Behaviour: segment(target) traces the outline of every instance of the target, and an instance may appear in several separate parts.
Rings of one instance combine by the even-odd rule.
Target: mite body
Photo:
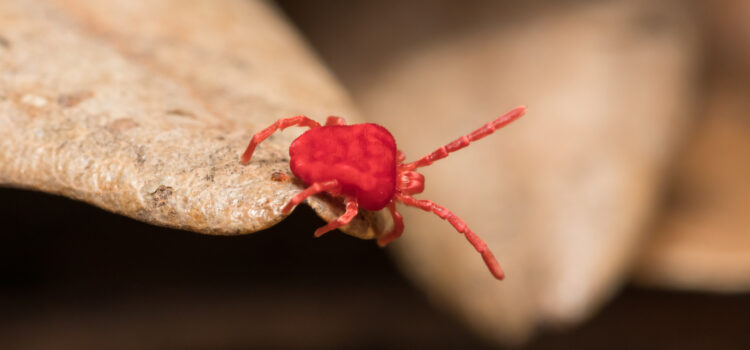
[[[485,243],[459,218],[445,208],[430,201],[412,198],[424,190],[424,176],[415,171],[418,167],[424,167],[490,134],[525,114],[525,107],[517,107],[467,135],[461,137],[414,162],[404,164],[405,156],[397,147],[393,136],[382,126],[370,123],[346,125],[343,119],[338,117],[329,117],[324,126],[304,116],[285,118],[254,135],[242,157],[242,163],[248,163],[257,145],[277,130],[293,126],[309,127],[310,129],[294,140],[290,147],[290,167],[294,175],[301,179],[308,187],[292,198],[281,210],[286,214],[308,197],[321,192],[327,192],[335,196],[344,196],[346,204],[346,212],[340,217],[315,231],[316,237],[349,223],[356,215],[360,207],[367,210],[378,210],[388,207],[394,221],[394,228],[387,234],[377,239],[381,247],[401,236],[404,229],[403,218],[396,208],[397,202],[431,212],[446,220],[459,232],[463,234],[480,254],[491,272],[498,279],[503,279],[504,272]]]

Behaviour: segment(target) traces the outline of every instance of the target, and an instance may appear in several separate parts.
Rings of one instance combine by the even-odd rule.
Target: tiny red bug
[[[294,140],[290,147],[290,167],[294,175],[309,186],[291,199],[281,211],[286,214],[308,197],[324,191],[336,196],[344,196],[346,201],[346,212],[340,217],[315,231],[316,237],[347,224],[356,216],[359,207],[368,210],[378,210],[388,207],[394,221],[394,228],[387,234],[378,239],[378,245],[384,246],[401,235],[404,229],[403,218],[394,205],[398,202],[434,213],[451,224],[457,231],[464,234],[467,239],[481,255],[492,274],[498,279],[504,279],[504,272],[483,240],[476,235],[463,221],[447,209],[428,200],[418,200],[411,196],[424,191],[424,176],[413,170],[426,166],[490,134],[523,115],[526,109],[521,105],[470,133],[411,163],[404,163],[405,156],[396,146],[394,138],[383,126],[370,123],[347,125],[342,118],[330,116],[324,126],[304,116],[280,119],[269,127],[254,135],[241,159],[242,164],[248,164],[257,145],[277,130],[293,126],[309,127],[310,129]]]

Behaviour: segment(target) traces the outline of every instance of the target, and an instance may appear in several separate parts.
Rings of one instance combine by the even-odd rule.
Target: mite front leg
[[[333,116],[329,116],[325,124],[327,126],[339,126],[346,125],[346,123],[344,119],[340,117]]]
[[[400,150],[397,150],[397,154],[396,158],[397,166],[400,166],[406,158],[405,154]]]
[[[439,148],[433,152],[416,161],[404,165],[403,168],[409,170],[413,170],[417,168],[427,166],[438,160],[446,157],[451,153],[455,152],[467,146],[471,143],[487,136],[506,125],[524,115],[527,107],[519,106],[483,126],[469,134],[461,137],[446,145]]]
[[[282,209],[282,214],[287,214],[297,205],[303,201],[307,198],[318,193],[326,191],[333,192],[337,192],[340,187],[338,180],[331,180],[326,182],[314,183],[310,186],[293,197]]]
[[[346,212],[336,220],[330,222],[326,225],[317,229],[314,234],[315,237],[319,237],[328,232],[342,226],[346,225],[357,215],[358,211],[358,203],[355,199],[351,197],[347,197],[346,204]]]
[[[385,246],[392,241],[400,237],[404,230],[403,216],[396,210],[395,201],[391,201],[387,206],[392,216],[394,222],[394,226],[392,230],[386,235],[378,238],[377,242],[380,247],[384,247]]]
[[[449,210],[428,200],[417,200],[412,197],[403,195],[400,195],[396,198],[407,205],[416,207],[429,212],[433,212],[441,218],[448,221],[458,232],[463,234],[467,239],[481,255],[488,268],[495,278],[502,280],[504,277],[504,272],[485,242],[470,229],[468,227],[465,222],[456,216]]]
[[[296,116],[294,117],[280,119],[270,126],[254,135],[241,158],[241,163],[246,164],[249,162],[256,146],[280,128],[282,130],[288,127],[293,126],[309,127],[311,128],[320,127],[319,123],[304,116]]]

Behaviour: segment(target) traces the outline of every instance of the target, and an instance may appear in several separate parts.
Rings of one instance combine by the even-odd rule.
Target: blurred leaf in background
[[[405,4],[393,1],[352,4],[332,1],[324,8],[310,5],[298,13],[302,27],[348,87],[368,118],[389,126],[409,160],[421,156],[480,125],[517,103],[529,105],[527,116],[493,135],[425,169],[426,190],[423,196],[452,209],[489,243],[509,275],[502,284],[488,279],[473,251],[446,223],[423,213],[405,210],[407,230],[402,241],[394,244],[403,267],[436,302],[457,311],[484,335],[506,342],[519,342],[529,337],[539,326],[569,326],[591,316],[625,280],[655,211],[669,164],[691,118],[699,72],[697,39],[688,5],[679,1],[533,2],[520,5],[503,2],[416,1]]]

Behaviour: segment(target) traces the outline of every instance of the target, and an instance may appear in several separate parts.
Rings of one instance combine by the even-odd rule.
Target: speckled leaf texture
[[[250,165],[242,166],[238,159],[253,134],[280,118],[303,114],[322,121],[328,115],[344,115],[350,123],[359,121],[344,93],[298,37],[268,4],[258,1],[229,0],[211,1],[156,0],[152,1],[111,0],[107,1],[85,0],[47,1],[5,0],[0,3],[0,185],[33,189],[63,195],[150,223],[211,234],[244,234],[267,228],[284,218],[279,209],[304,186],[289,175],[287,148],[292,139],[304,130],[295,128],[274,135],[258,148]],[[380,217],[371,213],[359,216],[345,231],[360,238],[374,238],[382,227]],[[336,200],[311,199],[312,206],[326,221],[334,218],[342,211]]]

